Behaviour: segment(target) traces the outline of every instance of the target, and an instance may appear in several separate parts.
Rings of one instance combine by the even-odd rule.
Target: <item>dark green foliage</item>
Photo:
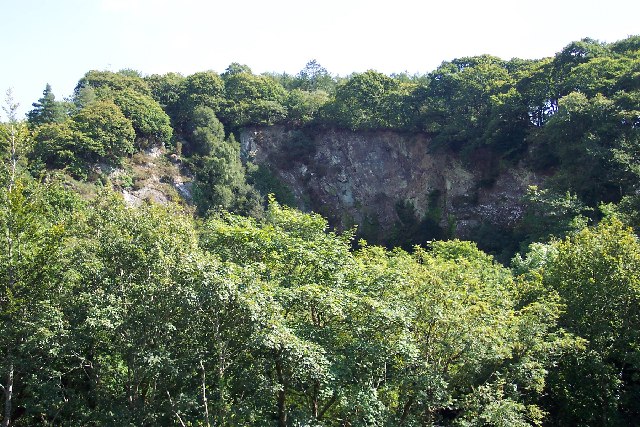
[[[574,191],[592,207],[601,201],[618,201],[634,187],[636,180],[631,167],[635,153],[636,142],[640,136],[640,131],[634,124],[638,117],[638,105],[631,105],[629,111],[623,101],[629,96],[621,92],[611,99],[599,94],[591,99],[579,92],[573,92],[561,99],[558,113],[553,116],[544,130],[547,148],[562,165],[561,171],[553,179],[556,187]],[[625,166],[621,168],[616,164],[619,160]]]
[[[424,245],[433,240],[442,239],[446,237],[446,231],[440,226],[441,216],[438,207],[438,201],[436,196],[433,204],[430,204],[430,210],[423,218],[419,218],[416,212],[415,206],[409,201],[400,201],[396,203],[396,212],[398,219],[388,236],[383,236],[384,241],[388,246],[395,247],[402,247],[409,251],[414,245]]]
[[[205,72],[201,72],[190,75],[183,81],[182,95],[180,101],[180,109],[184,112],[189,111],[198,106],[204,106],[210,108],[217,113],[220,109],[225,98],[224,93],[225,87],[223,81],[217,73],[210,71]]]
[[[210,211],[228,210],[239,213],[260,216],[261,202],[258,192],[246,182],[245,168],[240,159],[240,147],[231,134],[229,140],[209,140],[210,146],[210,152],[206,155],[194,159],[196,170],[194,188],[194,200],[198,208],[198,212],[203,215]],[[210,135],[206,128],[203,133]]]
[[[303,69],[297,74],[296,78],[299,83],[298,87],[302,90],[310,92],[321,90],[328,93],[332,93],[335,87],[335,83],[329,72],[314,59],[307,63]]]
[[[460,148],[464,144],[479,145],[484,143],[484,135],[491,122],[492,109],[507,92],[513,81],[503,60],[489,56],[481,56],[460,59],[444,63],[430,75],[431,79],[428,89],[428,98],[424,113],[423,122],[426,130],[436,134],[434,141],[439,144]]]
[[[267,167],[263,165],[254,165],[248,162],[247,167],[247,182],[251,185],[264,197],[266,197],[271,194],[277,202],[285,206],[294,207],[298,205],[294,194],[290,188],[276,175]]]
[[[570,43],[560,52],[555,55],[553,62],[553,69],[554,77],[557,82],[558,94],[558,98],[573,91],[570,85],[567,81],[567,77],[571,76],[573,69],[582,64],[588,63],[592,60],[605,56],[607,53],[607,48],[604,44],[590,38],[586,38],[579,41]]]
[[[162,75],[155,74],[144,78],[150,88],[153,97],[160,105],[171,119],[173,127],[175,131],[181,131],[181,127],[184,116],[183,108],[186,101],[183,97],[185,92],[186,78],[180,74],[176,73],[169,73]]]
[[[536,187],[530,187],[525,197],[525,207],[526,211],[518,231],[523,234],[522,241],[523,246],[534,242],[547,241],[551,238],[561,238],[570,233],[584,228],[588,221],[587,215],[591,210],[575,196],[569,193],[561,194],[556,194],[547,190],[542,190]]]
[[[32,104],[33,108],[27,115],[27,121],[30,127],[34,128],[40,125],[48,123],[58,123],[65,120],[67,116],[65,111],[64,104],[56,101],[55,96],[52,91],[51,86],[47,84],[42,97],[36,103]]]
[[[234,129],[251,124],[258,125],[271,125],[282,121],[287,115],[284,105],[286,98],[286,91],[279,83],[269,77],[252,75],[246,68],[236,67],[232,65],[223,75],[225,94],[225,101],[220,113],[220,118],[227,127]]]
[[[63,168],[68,166],[73,174],[77,176],[85,176],[87,164],[103,161],[118,164],[122,158],[133,153],[134,147],[135,132],[130,121],[126,119],[119,108],[112,101],[96,101],[72,116],[70,120],[60,123],[52,123],[43,125],[38,128],[34,136],[35,144],[33,151],[34,158],[52,168]]]
[[[364,73],[352,75],[349,79],[336,87],[335,101],[327,105],[325,114],[328,119],[336,122],[339,126],[354,130],[368,130],[396,128],[402,129],[405,121],[405,117],[400,107],[408,94],[404,86],[397,81],[383,74],[370,70]]]
[[[209,155],[215,149],[216,145],[222,143],[225,137],[224,128],[222,124],[217,118],[214,111],[210,108],[205,106],[198,106],[193,111],[187,125],[188,137],[190,144],[183,147],[183,152],[187,154],[192,154]]]
[[[326,92],[319,90],[310,92],[296,88],[290,91],[285,102],[285,106],[287,110],[287,121],[297,126],[306,125],[313,122],[317,117],[323,106],[329,102],[330,98]]]
[[[136,141],[139,149],[154,145],[169,145],[171,141],[173,133],[168,115],[162,109],[158,103],[149,96],[141,94],[130,89],[126,89],[113,93],[113,102],[118,106],[126,118],[130,120],[133,127],[136,133]]]

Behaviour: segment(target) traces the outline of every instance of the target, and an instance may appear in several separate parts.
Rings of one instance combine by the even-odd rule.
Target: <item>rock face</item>
[[[266,166],[291,188],[296,197],[300,209],[323,213],[337,228],[347,228],[355,224],[363,227],[372,222],[383,231],[388,231],[401,221],[401,211],[409,208],[418,221],[427,217],[435,218],[441,227],[457,237],[465,238],[476,227],[485,222],[501,227],[513,226],[521,217],[523,210],[520,200],[529,185],[539,185],[540,177],[520,166],[499,170],[491,156],[479,153],[465,163],[454,155],[432,149],[429,139],[423,135],[406,135],[383,131],[366,133],[337,130],[328,130],[309,136],[280,127],[246,129],[241,134],[242,154],[252,162]]]
[[[179,159],[167,156],[163,148],[155,146],[134,155],[126,170],[122,169],[115,169],[108,175],[112,182],[120,189],[126,203],[131,206],[138,206],[144,203],[149,202],[165,205],[175,202],[182,202],[187,204],[192,201],[192,178],[183,174],[180,167]]]

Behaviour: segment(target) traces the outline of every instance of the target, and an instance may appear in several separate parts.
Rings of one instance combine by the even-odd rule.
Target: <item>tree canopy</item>
[[[491,426],[634,425],[640,417],[640,244],[638,240],[640,156],[640,37],[634,36],[611,44],[585,39],[571,43],[551,59],[506,61],[487,55],[452,59],[425,76],[387,75],[372,70],[336,78],[313,59],[297,75],[253,73],[248,66],[233,62],[225,71],[143,76],[134,70],[89,71],[78,83],[71,102],[57,102],[49,84],[23,122],[16,117],[17,106],[10,98],[5,108],[8,120],[0,125],[0,411],[1,427],[13,425],[392,426]],[[446,150],[472,162],[474,153],[491,152],[499,168],[522,163],[546,179],[525,196],[523,220],[509,232],[522,252],[503,265],[472,242],[430,240],[402,235],[404,249],[378,246],[358,239],[358,229],[334,230],[323,216],[290,208],[264,192],[279,182],[242,152],[236,133],[244,128],[276,125],[283,130],[283,161],[314,156],[313,136],[328,127],[368,133],[382,130],[427,135],[434,150]],[[129,206],[102,169],[114,170],[122,176],[139,167],[142,149],[192,178],[192,206],[148,204]],[[71,182],[94,186],[91,195],[75,193]]]

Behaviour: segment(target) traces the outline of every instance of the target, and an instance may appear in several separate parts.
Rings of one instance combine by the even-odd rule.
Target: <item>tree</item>
[[[225,96],[225,88],[223,80],[218,74],[211,71],[206,72],[201,72],[193,74],[187,77],[183,87],[182,110],[187,112],[198,106],[205,106],[210,108],[217,113],[220,109]]]
[[[556,95],[556,100],[572,91],[566,82],[567,77],[570,76],[574,68],[579,65],[590,61],[595,58],[602,57],[607,55],[607,47],[602,43],[596,40],[589,38],[585,38],[581,40],[573,42],[568,45],[560,52],[556,54],[553,60],[553,73],[554,79],[557,83],[558,91]]]
[[[556,90],[551,71],[552,67],[552,58],[547,58],[529,63],[515,71],[515,87],[518,93],[522,98],[522,103],[526,105],[529,121],[533,126],[542,127],[547,121],[557,110],[557,105]]]
[[[135,132],[130,122],[124,115],[117,105],[110,101],[96,101],[78,112],[72,117],[74,129],[78,131],[85,136],[82,140],[78,151],[83,159],[95,162],[102,158],[112,162],[119,162],[125,156],[133,153],[134,149]]]
[[[639,116],[637,97],[620,91],[612,99],[599,94],[591,98],[580,92],[573,92],[560,99],[558,112],[551,118],[540,135],[547,142],[541,147],[554,155],[556,163],[562,163],[562,168],[551,180],[553,186],[561,191],[573,191],[589,206],[594,207],[601,202],[617,202],[625,195],[630,193],[635,186],[636,179],[633,170],[634,146],[640,135],[635,124]]]
[[[246,181],[245,169],[240,158],[240,147],[232,134],[227,141],[214,139],[214,134],[206,127],[196,128],[194,135],[195,140],[199,140],[205,150],[210,150],[209,154],[199,158],[194,183],[194,200],[197,204],[199,213],[203,215],[210,211],[225,209],[240,213],[260,215],[261,205],[259,194]]]
[[[252,69],[247,65],[234,62],[227,67],[225,71],[222,75],[223,79],[225,79],[234,75],[245,73],[243,74],[252,74]]]
[[[245,71],[234,70],[223,74],[225,89],[225,102],[220,112],[220,118],[227,128],[234,129],[251,124],[258,125],[262,124],[271,125],[279,122],[286,117],[286,110],[284,104],[286,97],[286,91],[279,83],[266,76],[257,76]]]
[[[560,318],[559,325],[569,331],[587,340],[586,349],[565,360],[553,374],[551,390],[557,425],[575,424],[622,425],[632,422],[640,416],[638,371],[640,362],[637,345],[639,338],[640,320],[640,245],[635,235],[618,221],[614,219],[603,222],[594,228],[587,228],[555,245],[556,254],[545,263],[542,270],[544,285],[559,294],[566,309]]]
[[[183,96],[184,86],[186,82],[186,78],[180,74],[176,73],[169,73],[162,75],[154,74],[144,78],[149,86],[153,97],[160,105],[171,119],[175,122],[179,115],[181,106],[181,96]]]
[[[491,115],[495,102],[501,94],[506,94],[513,83],[505,62],[495,57],[484,55],[483,56],[459,58],[449,62],[444,62],[438,69],[431,73],[426,104],[423,108],[423,128],[434,135],[434,142],[454,148],[460,148],[464,145],[469,146],[479,146],[485,143],[485,132],[491,120]]]
[[[100,161],[105,161],[117,164],[121,162],[123,157],[133,153],[134,149],[135,132],[130,122],[112,101],[96,101],[82,109],[65,122],[44,124],[38,128],[34,136],[35,143],[33,151],[33,157],[46,166],[53,168],[63,168],[68,167],[75,176],[86,177],[88,164]]]
[[[526,211],[519,227],[525,236],[521,245],[527,243],[546,241],[552,238],[562,238],[572,232],[576,232],[586,226],[588,219],[585,215],[591,210],[580,201],[576,195],[568,192],[563,195],[555,193],[546,189],[540,189],[535,186],[530,186],[524,197]]]
[[[41,409],[47,418],[54,415],[55,407],[62,404],[62,396],[47,392],[48,387],[55,387],[57,366],[55,359],[65,329],[60,320],[59,299],[65,287],[58,270],[61,260],[60,248],[64,232],[60,225],[52,223],[45,209],[40,188],[28,188],[28,182],[18,160],[24,141],[19,130],[21,124],[15,120],[16,107],[9,95],[7,113],[10,122],[8,135],[9,157],[5,159],[8,173],[1,178],[0,199],[0,228],[2,236],[0,240],[0,334],[3,338],[0,348],[0,389],[2,393],[2,427],[8,427],[17,417],[17,396],[24,402],[30,399],[35,403],[27,408],[25,418],[38,414]]]
[[[100,147],[96,145],[81,132],[76,129],[71,120],[61,123],[50,123],[42,125],[38,128],[34,134],[33,160],[34,168],[36,168],[40,165],[55,169],[63,169],[68,167],[73,175],[78,176],[86,175],[86,166],[85,162],[89,152],[101,151]]]
[[[299,88],[303,90],[311,92],[321,90],[328,93],[332,93],[335,87],[335,83],[333,79],[326,69],[322,66],[314,59],[307,63],[303,69],[298,73],[296,77],[299,81]]]
[[[321,90],[310,92],[299,89],[293,89],[288,93],[285,105],[287,112],[287,120],[297,125],[304,125],[312,122],[321,110],[323,106],[329,102],[330,98],[328,94]]]
[[[27,115],[27,121],[32,128],[47,123],[57,123],[65,120],[66,116],[63,105],[55,100],[55,96],[52,91],[51,86],[47,84],[43,93],[43,97],[38,100],[37,102],[32,104],[33,108]]]
[[[326,105],[326,114],[339,125],[354,130],[369,130],[400,127],[405,118],[401,116],[403,111],[398,111],[397,106],[408,94],[397,81],[383,74],[370,70],[363,73],[353,75],[346,81],[336,87],[335,101]]]
[[[121,72],[116,73],[108,71],[101,71],[93,70],[86,73],[78,82],[74,90],[74,97],[76,100],[81,93],[83,88],[90,87],[98,91],[102,89],[119,90],[130,89],[143,95],[151,96],[151,92],[148,85],[137,72],[131,73],[125,70]]]
[[[628,57],[622,58],[600,57],[595,57],[584,63],[579,64],[572,68],[570,74],[565,77],[564,86],[564,90],[569,93],[574,92],[580,92],[584,94],[588,97],[593,97],[599,94],[609,97],[613,95],[622,88],[620,83],[624,83],[623,76],[631,71],[635,61]]]
[[[165,146],[170,144],[173,133],[168,115],[165,113],[157,102],[149,96],[140,94],[130,89],[125,89],[113,93],[113,101],[120,109],[125,117],[129,119],[136,133],[136,140],[137,146],[141,148],[151,145],[159,144]]]
[[[225,134],[223,125],[217,118],[214,112],[211,108],[202,105],[194,108],[188,123],[187,127],[189,134],[187,137],[190,143],[189,145],[183,148],[186,154],[191,154],[210,155],[217,146],[224,143]]]

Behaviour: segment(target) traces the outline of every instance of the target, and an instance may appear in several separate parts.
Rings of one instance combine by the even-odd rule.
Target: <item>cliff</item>
[[[320,213],[328,218],[339,230],[357,225],[366,238],[381,240],[404,226],[411,232],[410,222],[426,236],[468,238],[483,223],[499,229],[514,227],[523,214],[521,198],[528,186],[540,184],[541,177],[521,166],[501,167],[495,156],[479,151],[462,161],[459,155],[434,149],[428,137],[423,135],[407,135],[386,131],[362,133],[331,129],[317,132],[312,135],[275,126],[245,129],[240,136],[242,152],[247,160],[266,167],[289,187],[294,195],[299,208]]]

